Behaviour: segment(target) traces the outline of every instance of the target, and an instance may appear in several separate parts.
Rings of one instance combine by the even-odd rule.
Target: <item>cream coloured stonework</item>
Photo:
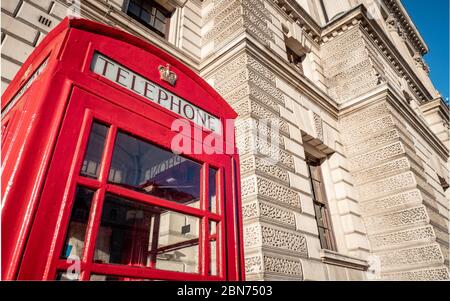
[[[236,125],[238,146],[240,150],[244,228],[245,270],[247,280],[438,280],[449,279],[449,208],[450,190],[442,188],[449,182],[449,112],[429,78],[427,65],[422,57],[429,49],[399,0],[323,0],[323,7],[318,0],[177,0],[157,1],[173,12],[168,36],[165,40],[125,14],[128,0],[81,0],[81,16],[115,26],[142,38],[174,55],[202,76],[229,102],[239,115]],[[25,60],[46,34],[67,14],[68,4],[65,0],[2,0],[2,93]],[[305,159],[306,153],[320,159],[337,251],[321,250]],[[291,65],[287,59],[286,46],[303,56],[302,71]],[[251,121],[271,138],[269,144],[247,127]],[[279,136],[264,125],[266,118],[277,122],[280,127]],[[268,165],[267,150],[277,153],[278,163]],[[49,26],[38,22],[40,15],[51,21]]]

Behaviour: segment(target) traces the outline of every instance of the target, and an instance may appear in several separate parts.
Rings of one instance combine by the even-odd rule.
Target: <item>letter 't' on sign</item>
[[[160,65],[158,68],[159,69],[160,75],[161,80],[163,80],[169,83],[170,85],[175,86],[177,80],[177,76],[174,72],[170,70],[170,64],[167,64],[166,67]]]

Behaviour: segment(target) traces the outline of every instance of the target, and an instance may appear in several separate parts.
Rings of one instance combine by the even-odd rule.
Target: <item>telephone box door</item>
[[[236,182],[236,163],[232,155],[210,154],[175,154],[172,150],[172,141],[182,135],[171,130],[164,115],[155,108],[148,106],[139,111],[131,110],[128,105],[121,106],[102,97],[75,87],[70,97],[39,205],[19,271],[19,279],[128,280],[239,280],[238,234],[236,230],[236,208],[231,206]],[[197,143],[196,137],[183,137],[187,143]],[[121,103],[128,103],[126,97]]]

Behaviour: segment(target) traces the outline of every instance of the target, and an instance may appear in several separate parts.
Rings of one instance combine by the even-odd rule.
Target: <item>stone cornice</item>
[[[388,85],[387,98],[391,105],[397,109],[400,113],[409,123],[422,137],[426,141],[431,145],[434,150],[438,153],[445,162],[449,159],[449,150],[447,146],[432,132],[425,120],[418,118],[417,113],[413,111],[411,107],[403,101],[401,101],[401,96],[398,95],[390,85]]]
[[[428,102],[427,102],[420,106],[420,108],[425,115],[429,113],[436,112],[440,115],[442,119],[448,123],[450,122],[450,114],[449,110],[450,110],[449,106],[446,104],[442,98],[437,98],[433,100]]]
[[[400,26],[402,27],[403,31],[419,53],[423,56],[428,52],[428,47],[405,9],[402,4],[399,0],[383,0],[384,3],[389,10],[389,12],[393,14],[396,18]]]
[[[415,70],[411,67],[384,31],[376,21],[367,17],[367,9],[362,4],[350,10],[326,26],[322,32],[322,42],[325,43],[337,36],[341,33],[356,25],[360,26],[385,58],[400,75],[405,77],[406,81],[411,88],[417,95],[421,103],[431,100],[432,96],[417,75]]]
[[[303,29],[307,36],[309,36],[314,42],[318,43],[320,40],[321,30],[321,26],[294,0],[271,0],[275,5],[281,9],[289,19],[296,23]]]

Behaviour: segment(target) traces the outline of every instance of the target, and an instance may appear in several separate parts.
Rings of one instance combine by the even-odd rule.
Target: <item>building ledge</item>
[[[365,271],[368,269],[369,265],[367,261],[354,257],[346,255],[336,252],[324,249],[320,250],[320,256],[323,263],[345,267],[349,268],[354,269]]]

